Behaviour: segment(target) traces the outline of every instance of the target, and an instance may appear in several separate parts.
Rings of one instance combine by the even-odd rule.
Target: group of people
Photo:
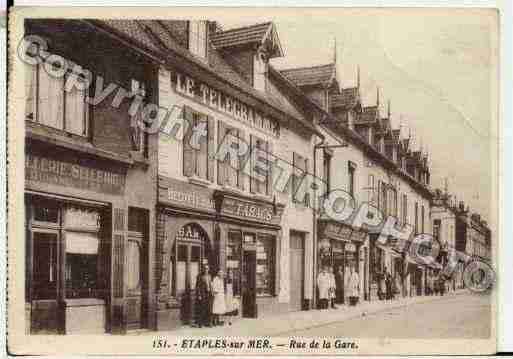
[[[351,265],[345,274],[341,265],[335,274],[332,266],[324,266],[317,277],[317,283],[319,303],[319,308],[322,309],[336,308],[335,303],[339,303],[347,302],[353,306],[357,304],[360,296],[360,281],[359,276],[355,269],[354,265]]]
[[[218,271],[214,277],[211,276],[209,266],[205,265],[200,274],[197,275],[195,292],[196,296],[196,325],[200,328],[204,326],[208,327],[222,325],[225,323],[220,319],[225,315],[230,326],[232,323],[232,318],[238,314],[238,300],[234,296],[234,283],[233,272],[229,269],[225,279],[223,270]]]

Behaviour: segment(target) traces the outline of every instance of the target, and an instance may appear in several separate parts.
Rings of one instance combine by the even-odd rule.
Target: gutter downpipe
[[[318,240],[317,225],[317,210],[315,207],[312,212],[313,228],[312,244],[313,254],[313,276],[312,281],[313,285],[312,300],[312,309],[317,309],[317,287],[316,283],[317,279],[317,244]],[[325,139],[326,138],[322,137],[321,141],[314,145],[313,152],[313,166],[314,176],[317,176],[317,160],[316,156],[317,150],[325,143]],[[318,202],[317,193],[317,188],[314,188],[314,200]]]

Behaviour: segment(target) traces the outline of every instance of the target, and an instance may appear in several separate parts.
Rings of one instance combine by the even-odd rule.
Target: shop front
[[[25,164],[26,261],[25,286],[27,332],[34,334],[56,334],[103,333],[111,329],[113,323],[110,319],[112,298],[111,294],[112,222],[113,208],[121,206],[125,189],[126,165],[92,158],[84,158],[70,151],[55,149],[49,150],[44,144],[28,143]]]
[[[333,220],[320,218],[318,228],[318,263],[317,274],[325,267],[331,268],[335,274],[337,284],[336,293],[336,303],[345,303],[345,279],[351,267],[359,274],[361,282],[362,293],[366,298],[366,286],[368,275],[367,264],[367,251],[362,247],[366,239],[367,233],[362,231],[356,230],[350,226]]]
[[[239,304],[238,312],[241,316],[253,318],[282,310],[281,305],[277,300],[279,289],[279,268],[281,229],[280,224],[283,207],[268,201],[258,200],[239,194],[211,189],[201,185],[159,176],[159,212],[157,228],[157,267],[159,282],[157,320],[157,330],[167,330],[186,325],[194,325],[197,311],[195,290],[198,274],[207,266],[212,277],[220,270],[232,279],[234,296]]]

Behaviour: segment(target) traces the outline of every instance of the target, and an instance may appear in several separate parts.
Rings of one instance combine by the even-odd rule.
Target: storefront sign
[[[352,243],[347,243],[345,247],[346,252],[356,252],[356,246]]]
[[[215,204],[213,200],[213,192],[206,188],[192,184],[161,176],[159,179],[159,201],[172,206],[183,207],[213,212],[215,211]]]
[[[280,127],[277,121],[264,116],[253,108],[232,97],[201,82],[186,75],[180,73],[176,73],[176,85],[175,89],[177,92],[200,101],[205,105],[232,116],[238,120],[250,124],[259,128],[272,135],[279,136],[280,131]]]
[[[338,240],[349,241],[351,237],[352,228],[343,224],[332,221],[325,221],[324,227],[322,235]]]
[[[79,188],[101,192],[119,194],[123,193],[125,185],[125,176],[120,173],[116,173],[109,170],[88,167],[75,163],[38,156],[31,154],[26,154],[25,167],[25,177],[26,181],[52,184]]]
[[[176,239],[178,240],[191,241],[202,242],[204,241],[204,237],[201,230],[197,226],[193,224],[189,224],[181,228],[178,232]]]
[[[263,204],[251,203],[240,200],[233,198],[225,197],[223,201],[221,209],[221,213],[225,215],[233,216],[249,220],[255,220],[255,221],[271,223],[275,217],[272,206]]]
[[[93,230],[97,231],[100,227],[100,212],[83,208],[69,207],[64,213],[64,222],[66,227],[69,228],[80,229]]]
[[[367,236],[367,233],[363,231],[360,231],[354,230],[351,236],[351,240],[357,242],[364,242]]]

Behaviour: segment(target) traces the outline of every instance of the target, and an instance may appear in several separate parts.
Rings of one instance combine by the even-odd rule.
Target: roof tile
[[[335,72],[335,64],[328,64],[326,65],[298,68],[281,70],[280,72],[288,79],[293,82],[297,86],[301,87],[303,86],[316,85],[320,85],[325,86],[329,85],[334,78]]]

